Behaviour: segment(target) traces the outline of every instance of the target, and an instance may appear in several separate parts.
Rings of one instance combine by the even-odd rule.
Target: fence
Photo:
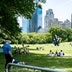
[[[10,65],[15,67],[19,67],[28,69],[32,69],[34,71],[26,71],[29,72],[66,72],[63,70],[56,69],[44,68],[35,66],[25,65],[21,64],[9,63],[6,68],[6,72],[8,72],[8,66]],[[18,68],[17,68],[15,72],[18,72]],[[22,72],[27,72],[25,71],[19,71]],[[9,72],[13,72],[15,71],[11,71]],[[38,70],[40,71],[35,71]]]

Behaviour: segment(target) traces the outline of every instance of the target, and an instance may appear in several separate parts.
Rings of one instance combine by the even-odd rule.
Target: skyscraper
[[[38,8],[36,8],[35,12],[33,14],[31,19],[27,19],[23,17],[22,16],[18,18],[18,21],[20,25],[21,28],[22,26],[22,32],[25,33],[34,32],[38,32],[39,28],[40,30],[42,26],[42,9]]]
[[[29,32],[37,32],[37,28],[38,24],[37,26],[37,20],[38,16],[37,13],[37,9],[36,9],[32,16],[32,17],[29,22]]]
[[[38,31],[42,26],[42,9],[38,8],[37,7],[35,11],[32,16],[32,17],[29,22],[29,32],[38,32]]]
[[[44,22],[45,20],[44,27],[47,32],[51,27],[52,25],[53,27],[54,19],[54,14],[52,9],[48,9],[46,12],[46,13],[45,17]]]

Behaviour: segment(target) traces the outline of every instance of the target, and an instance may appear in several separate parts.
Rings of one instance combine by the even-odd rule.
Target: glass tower
[[[42,9],[38,8],[36,8],[36,9],[32,16],[32,19],[30,19],[29,24],[29,32],[38,32],[38,31],[42,26]]]

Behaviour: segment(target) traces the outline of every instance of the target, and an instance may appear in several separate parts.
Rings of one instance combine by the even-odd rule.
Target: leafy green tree
[[[42,34],[38,33],[29,33],[28,35],[30,39],[30,42],[29,43],[33,44],[37,44],[35,43],[40,44],[48,43],[52,42],[52,37],[50,33],[46,33]]]
[[[3,38],[0,38],[0,43],[1,45],[4,41]]]
[[[36,33],[28,33],[29,41],[30,44],[35,44],[36,42],[37,41],[33,38],[36,38],[34,37]]]
[[[23,33],[21,39],[22,43],[27,43],[28,45],[30,38],[29,40],[29,36],[28,35]]]
[[[61,36],[63,31],[62,30],[62,29],[58,27],[54,27],[49,30],[49,31],[52,35],[52,37],[53,39],[55,34],[59,36]]]
[[[25,17],[26,18],[31,18],[32,14],[34,11],[34,4],[35,6],[34,0],[1,0],[0,3],[0,27],[1,33],[4,33],[9,36],[15,36],[13,37],[17,36],[17,33],[18,35],[21,31],[21,27],[20,29],[18,22],[17,24],[17,20],[18,16],[22,16],[21,15]],[[45,0],[37,0],[40,2],[44,3],[47,1]],[[39,7],[41,7],[40,4]]]
[[[18,16],[22,15],[27,18],[31,18],[32,13],[34,12],[34,4],[33,0],[1,0],[0,3],[0,27],[2,34],[3,32],[9,36],[9,35],[12,36],[16,36],[20,31],[21,33],[21,27],[20,29],[18,22],[17,24],[17,20]]]
[[[52,34],[48,32],[48,33],[43,34],[45,35],[45,39],[46,43],[52,43]]]
[[[72,29],[68,29],[67,27],[67,29],[63,29],[56,27],[52,28],[48,31],[52,34],[52,38],[53,38],[55,34],[61,37],[63,39],[61,40],[67,42],[68,41],[72,41]]]
[[[72,41],[72,29],[65,29],[67,36],[68,41]]]

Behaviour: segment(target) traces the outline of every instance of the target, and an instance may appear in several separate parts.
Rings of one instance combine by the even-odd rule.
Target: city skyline
[[[64,22],[67,18],[70,22],[71,21],[72,7],[72,0],[47,0],[45,4],[41,3],[42,5],[42,24],[43,26],[41,27],[44,27],[44,19],[46,14],[46,10],[51,9],[53,10],[55,18],[58,18],[59,21],[63,21]],[[22,22],[20,17],[19,20],[20,26],[23,26],[21,24]]]
[[[63,22],[64,21],[59,21],[57,17],[56,19],[54,16],[53,10],[52,9],[48,9],[46,12],[44,23],[44,29],[43,27],[44,32],[50,31],[49,30],[53,27],[60,27],[62,29],[67,28],[71,28],[71,22],[67,19]]]
[[[72,7],[72,0],[47,0],[45,4],[42,4],[43,16],[42,15],[43,19],[43,22],[42,22],[44,25],[44,19],[46,12],[46,10],[51,9],[53,9],[53,11],[56,19],[57,18],[60,20],[58,21],[63,21],[67,19],[71,21]]]

